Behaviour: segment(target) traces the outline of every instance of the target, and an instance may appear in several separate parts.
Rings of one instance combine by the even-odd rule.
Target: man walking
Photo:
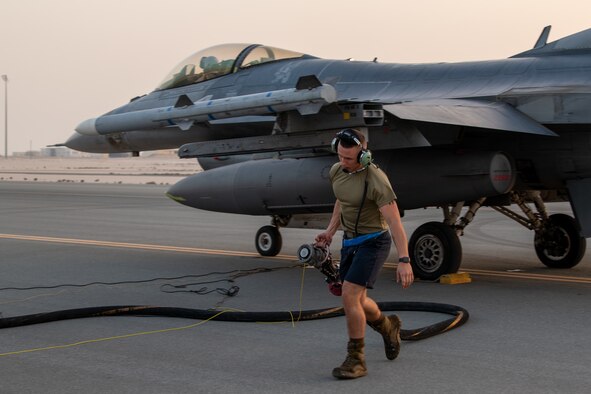
[[[367,375],[364,352],[365,323],[382,335],[385,347],[386,357],[391,360],[397,358],[400,348],[400,320],[396,315],[384,316],[374,301],[367,296],[367,289],[373,287],[379,272],[389,254],[393,238],[400,257],[396,275],[397,281],[402,283],[403,288],[410,286],[414,279],[408,255],[407,237],[401,222],[395,194],[385,173],[372,163],[371,153],[367,148],[364,135],[355,129],[344,129],[337,134],[331,146],[338,155],[339,161],[330,169],[330,177],[334,193],[337,199],[328,228],[316,236],[316,243],[322,247],[330,244],[335,233],[342,226],[344,232],[340,266],[340,277],[343,282],[342,297],[349,337],[347,356],[343,364],[333,370],[333,376],[340,379],[352,379]]]

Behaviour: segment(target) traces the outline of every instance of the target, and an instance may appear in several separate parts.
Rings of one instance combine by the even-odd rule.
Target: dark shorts
[[[389,231],[387,231],[377,237],[367,241],[360,245],[349,247],[344,247],[341,249],[340,274],[341,281],[346,281],[372,289],[379,272],[389,255],[392,241]]]

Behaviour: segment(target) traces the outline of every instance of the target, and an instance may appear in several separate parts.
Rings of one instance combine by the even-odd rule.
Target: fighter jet
[[[412,234],[409,244],[413,269],[417,278],[432,279],[458,271],[463,257],[459,239],[482,206],[488,206],[534,232],[534,248],[541,262],[551,268],[571,268],[580,262],[586,250],[586,237],[591,236],[591,150],[591,29],[548,43],[550,26],[545,28],[532,49],[501,60],[424,64],[382,63],[375,61],[329,60],[263,45],[229,44],[210,47],[191,56],[174,68],[154,91],[97,118],[83,121],[65,145],[88,152],[137,152],[145,150],[177,148],[180,158],[197,158],[203,170],[174,184],[166,194],[175,201],[199,209],[239,214],[271,216],[271,224],[258,230],[254,243],[260,255],[271,256],[278,254],[282,247],[281,226],[323,227],[332,210],[335,200],[328,177],[329,167],[338,160],[329,145],[336,132],[345,128],[356,128],[365,134],[375,161],[388,175],[396,193],[401,211],[430,207],[442,208],[442,220],[423,224]],[[569,201],[575,216],[548,213],[545,202]]]

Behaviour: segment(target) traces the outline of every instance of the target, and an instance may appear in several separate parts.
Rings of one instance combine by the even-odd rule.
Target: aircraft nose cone
[[[71,149],[79,151],[93,153],[97,153],[118,152],[118,150],[111,145],[105,138],[104,136],[96,135],[93,136],[85,135],[75,132],[68,139],[64,144],[66,146]]]
[[[86,138],[82,135],[76,132],[77,133],[72,134],[65,143],[64,145],[69,148],[75,150],[82,151],[86,148],[86,144],[85,142]]]
[[[91,136],[98,135],[98,133],[96,129],[96,118],[92,118],[84,121],[79,124],[75,129],[78,133]]]

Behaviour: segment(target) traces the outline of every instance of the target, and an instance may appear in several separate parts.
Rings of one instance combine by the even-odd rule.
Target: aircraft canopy
[[[304,54],[292,51],[267,46],[246,44],[223,44],[199,51],[184,60],[180,63],[165,77],[163,81],[155,90],[161,90],[175,88],[200,82],[232,73],[242,69],[265,63],[286,59],[298,58],[304,56]]]

